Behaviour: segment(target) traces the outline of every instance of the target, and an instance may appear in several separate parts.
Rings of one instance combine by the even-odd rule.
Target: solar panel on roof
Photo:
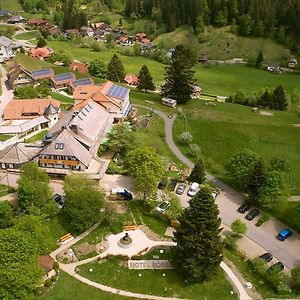
[[[65,73],[63,74],[59,74],[54,76],[55,81],[61,81],[70,80],[74,78],[74,77],[73,73]]]
[[[33,71],[32,74],[34,76],[40,76],[49,74],[49,76],[52,72],[52,69],[48,68],[43,68],[45,69],[41,69]]]
[[[127,93],[128,89],[121,86],[118,86],[113,84],[111,88],[109,89],[108,94],[109,95],[113,97],[114,97],[118,98],[123,99]]]
[[[81,85],[88,85],[92,84],[92,80],[89,78],[82,78],[84,79],[79,79],[74,81],[73,84],[76,88],[78,86]]]

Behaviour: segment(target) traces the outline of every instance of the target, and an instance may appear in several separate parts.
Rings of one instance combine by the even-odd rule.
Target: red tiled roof
[[[84,74],[88,74],[89,73],[88,69],[88,65],[83,63],[78,62],[74,62],[70,64],[70,69],[73,71],[77,71]]]

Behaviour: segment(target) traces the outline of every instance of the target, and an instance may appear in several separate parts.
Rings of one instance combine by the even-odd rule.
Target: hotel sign
[[[138,270],[147,269],[172,269],[174,268],[168,260],[128,260],[128,268],[131,269],[140,269]]]
[[[48,164],[58,164],[74,166],[77,166],[81,163],[79,161],[67,160],[58,160],[52,159],[40,158],[39,161],[39,163]]]

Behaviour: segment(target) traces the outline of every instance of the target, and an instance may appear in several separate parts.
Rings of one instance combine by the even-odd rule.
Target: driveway
[[[207,173],[207,179],[218,185],[223,191],[216,199],[220,212],[220,216],[223,224],[230,226],[235,219],[239,218],[246,222],[248,229],[246,236],[257,243],[261,248],[271,251],[276,258],[285,264],[288,268],[292,268],[299,264],[300,264],[300,234],[295,234],[287,240],[283,242],[276,239],[276,236],[281,229],[286,228],[286,226],[277,220],[270,220],[265,224],[260,227],[255,226],[256,221],[249,222],[243,218],[245,217],[237,212],[237,208],[242,204],[245,199],[244,195],[235,191],[229,186],[213,176]],[[152,111],[160,116],[161,116],[165,123],[166,140],[169,147],[178,158],[190,168],[192,168],[194,164],[189,159],[184,156],[176,145],[173,139],[173,131],[172,133],[173,124],[176,118],[176,114],[170,119],[166,114],[161,111],[144,106],[136,106],[146,108],[154,110]],[[187,199],[182,195],[182,204],[185,208],[187,205]]]
[[[100,186],[103,188],[107,195],[109,195],[112,188],[113,189],[124,188],[130,191],[131,193],[134,189],[134,185],[132,177],[128,176],[120,175],[114,175],[104,174],[103,178],[100,181]]]
[[[7,72],[4,67],[0,64],[1,79],[2,93],[0,97],[0,116],[2,116],[4,109],[11,100],[13,97],[13,91],[8,89],[6,85],[6,76]]]

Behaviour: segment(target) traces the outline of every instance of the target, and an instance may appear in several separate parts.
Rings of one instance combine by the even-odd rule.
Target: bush
[[[191,144],[189,147],[190,152],[192,156],[196,158],[200,156],[199,155],[201,154],[201,147],[199,145],[195,144]]]
[[[46,287],[50,287],[52,284],[52,282],[50,278],[49,278],[45,280],[44,285]]]
[[[260,226],[264,223],[270,219],[271,215],[268,213],[263,213],[263,214],[256,223],[255,226],[259,227]]]
[[[59,263],[55,261],[53,265],[53,269],[57,272],[59,269]]]
[[[223,240],[223,243],[224,247],[228,249],[229,250],[236,250],[237,246],[237,239],[236,237],[232,235],[230,235],[226,236]]]
[[[291,270],[291,274],[293,281],[294,284],[297,290],[298,289],[300,292],[300,265],[297,266],[293,269]]]
[[[51,277],[51,280],[53,283],[56,282],[57,278],[58,278],[57,275],[55,275]]]
[[[236,237],[239,237],[247,232],[247,225],[239,219],[237,219],[233,221],[231,225],[231,228],[233,232]]]
[[[187,145],[191,142],[192,142],[193,138],[193,137],[190,132],[184,132],[180,134],[179,138],[181,142]]]

